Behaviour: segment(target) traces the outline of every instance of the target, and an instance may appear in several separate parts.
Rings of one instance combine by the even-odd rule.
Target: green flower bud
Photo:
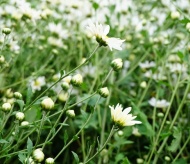
[[[122,59],[120,58],[116,58],[118,59],[114,59],[111,63],[111,65],[114,70],[114,71],[118,71],[122,68],[123,64]]]
[[[2,110],[5,112],[10,111],[12,107],[10,103],[4,103],[2,106]]]
[[[105,98],[109,96],[109,91],[107,87],[103,87],[105,88],[100,88],[98,91],[98,92],[101,96]]]
[[[36,149],[35,149],[32,154],[33,156],[34,161],[38,162],[42,162],[44,159],[44,154],[40,148]]]
[[[44,110],[52,110],[54,107],[54,103],[52,99],[50,98],[46,98],[42,100],[41,105]]]
[[[3,33],[7,35],[11,33],[11,29],[9,28],[3,28],[2,30],[2,34]]]
[[[83,77],[79,74],[77,74],[73,76],[71,80],[71,84],[75,86],[80,86],[83,82]]]

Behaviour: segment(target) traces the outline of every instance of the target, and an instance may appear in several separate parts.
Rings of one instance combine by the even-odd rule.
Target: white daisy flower
[[[153,97],[148,101],[151,106],[158,108],[165,108],[169,106],[171,104],[165,100],[166,99],[158,100],[157,99]]]
[[[121,47],[122,43],[126,40],[121,40],[120,38],[108,37],[107,34],[108,34],[110,30],[110,26],[108,25],[107,24],[104,28],[103,25],[96,22],[96,24],[95,24],[90,21],[88,26],[87,27],[87,28],[93,37],[94,35],[96,39],[96,40],[99,44],[101,46],[109,46],[109,47],[112,52],[112,49],[121,50],[123,49]]]
[[[114,106],[109,106],[109,107],[111,110],[111,116],[113,121],[118,125],[122,127],[125,126],[131,126],[136,124],[140,124],[143,122],[135,120],[133,120],[137,117],[135,116],[131,116],[133,115],[128,113],[131,111],[131,107],[129,107],[123,110],[123,107],[119,104],[118,103],[114,109]]]
[[[31,79],[29,82],[33,92],[35,92],[37,89],[38,91],[42,89],[40,88],[45,85],[46,85],[45,77],[43,76],[41,76],[35,79]]]

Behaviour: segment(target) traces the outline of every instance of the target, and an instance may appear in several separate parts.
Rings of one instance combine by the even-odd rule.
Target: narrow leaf
[[[30,138],[28,136],[27,145],[27,149],[29,155],[32,151],[33,145],[33,144]]]
[[[78,155],[74,152],[72,150],[72,153],[74,157],[77,164],[79,163],[79,159]]]

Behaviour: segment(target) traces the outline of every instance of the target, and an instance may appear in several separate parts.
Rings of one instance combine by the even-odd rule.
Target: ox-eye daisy
[[[128,113],[131,111],[131,107],[129,107],[123,110],[123,107],[119,104],[117,104],[116,107],[112,106],[109,106],[111,110],[111,115],[113,122],[119,126],[123,127],[126,126],[131,126],[136,124],[140,124],[143,122],[135,120],[133,120],[137,117],[135,116],[131,116],[133,115]]]
[[[87,27],[87,28],[90,32],[92,36],[95,36],[96,40],[99,44],[101,46],[109,46],[110,50],[112,51],[113,48],[117,50],[122,50],[121,46],[122,44],[125,40],[121,40],[120,38],[108,37],[107,34],[108,34],[110,30],[110,26],[108,25],[107,24],[104,28],[102,24],[97,23],[95,24],[90,21]]]

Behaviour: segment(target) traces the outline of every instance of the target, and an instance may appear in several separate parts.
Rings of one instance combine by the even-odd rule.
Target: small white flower
[[[33,92],[35,92],[37,89],[38,91],[42,89],[40,88],[46,84],[45,79],[45,77],[43,76],[41,76],[35,79],[31,79],[30,82],[31,87]]]
[[[155,67],[156,65],[154,61],[146,61],[143,63],[139,63],[139,66],[143,69],[152,68],[150,67]]]
[[[125,126],[131,126],[136,124],[140,124],[143,122],[134,120],[136,117],[137,116],[131,116],[133,115],[128,113],[131,111],[131,107],[129,107],[123,110],[123,108],[120,104],[116,104],[118,105],[114,108],[114,106],[109,106],[109,107],[111,110],[111,116],[113,121],[118,125],[122,127]]]
[[[117,50],[122,50],[121,46],[122,44],[125,40],[121,40],[120,38],[108,37],[107,34],[108,34],[110,30],[110,26],[108,25],[107,24],[104,28],[103,25],[96,22],[96,24],[95,24],[90,21],[87,27],[87,28],[93,37],[94,35],[96,39],[96,40],[99,44],[101,46],[108,46],[110,48],[111,52],[113,48]]]
[[[157,100],[157,99],[153,97],[148,101],[151,106],[158,108],[165,108],[169,106],[170,104],[170,103],[163,99],[161,100]]]

